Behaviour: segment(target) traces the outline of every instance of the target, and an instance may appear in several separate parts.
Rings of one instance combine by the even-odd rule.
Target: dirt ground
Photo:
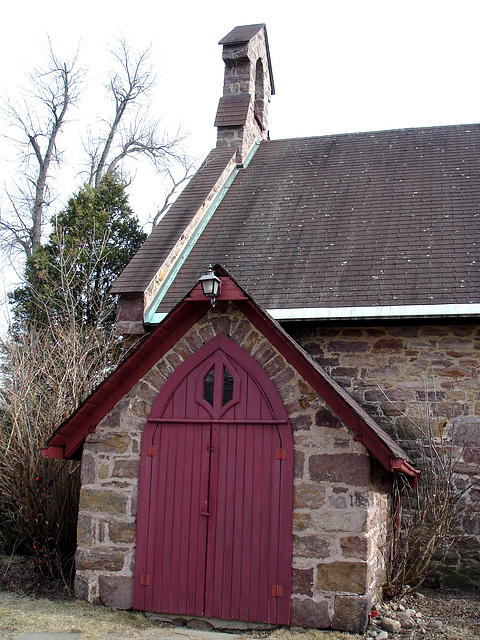
[[[417,623],[414,628],[403,629],[398,633],[389,633],[389,637],[402,640],[480,640],[480,590],[467,592],[439,589],[422,589],[419,594],[411,594],[395,601],[386,604],[387,609],[380,612],[395,617],[396,610],[413,609],[417,614]],[[73,595],[68,585],[62,580],[42,576],[35,572],[33,560],[29,558],[0,556],[0,591],[6,594],[31,597],[32,599],[45,598],[54,603],[72,603]],[[297,640],[309,640],[315,638],[358,638],[359,636],[320,632],[292,633],[283,630],[270,635],[270,640],[275,640],[280,637],[285,640],[291,640],[294,635]]]
[[[33,558],[21,556],[14,556],[0,555],[0,591],[12,592],[21,595],[30,595],[39,598],[47,598],[55,601],[62,600],[67,600],[74,596],[67,581],[39,574],[36,570]]]

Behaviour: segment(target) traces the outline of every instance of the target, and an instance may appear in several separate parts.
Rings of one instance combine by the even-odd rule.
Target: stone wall
[[[169,375],[191,354],[220,332],[228,335],[260,363],[276,385],[288,413],[294,433],[295,453],[292,582],[292,624],[310,627],[362,630],[367,623],[371,600],[379,589],[384,578],[384,569],[382,553],[389,513],[389,484],[360,442],[355,442],[348,431],[311,388],[282,357],[233,306],[220,303],[187,333],[144,377],[100,423],[95,434],[89,435],[84,449],[78,537],[76,591],[80,597],[119,608],[130,608],[132,604],[135,543],[136,498],[142,429],[156,397]]]
[[[438,324],[392,326],[296,327],[291,331],[294,338],[382,425],[415,457],[412,439],[419,435],[413,421],[425,429],[429,421],[434,434],[450,439],[455,431],[458,478],[459,483],[478,482],[480,465],[480,328],[476,324],[458,323],[454,325]],[[480,577],[480,484],[466,495],[468,509],[462,526],[468,537],[455,551],[449,554],[449,570],[443,573],[449,582],[477,585]]]
[[[362,632],[367,621],[372,598],[378,593],[385,577],[382,550],[385,544],[390,503],[389,484],[371,460],[352,439],[346,429],[326,407],[317,404],[311,426],[306,424],[303,415],[300,421],[301,427],[295,434],[296,455],[293,527],[292,624]]]
[[[82,459],[80,502],[77,532],[77,544],[75,590],[77,596],[95,604],[101,601],[108,606],[124,609],[130,608],[132,604],[136,525],[136,506],[141,438],[145,421],[145,400],[140,396],[130,396],[121,400],[111,412],[103,419],[96,432],[87,436]]]

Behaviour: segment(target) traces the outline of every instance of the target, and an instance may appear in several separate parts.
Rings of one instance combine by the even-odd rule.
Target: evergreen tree
[[[109,329],[114,321],[114,299],[109,293],[110,286],[139,248],[146,237],[130,207],[124,185],[115,174],[107,174],[96,189],[85,184],[76,195],[70,199],[67,207],[51,221],[53,228],[47,244],[36,249],[26,266],[25,284],[13,292],[12,297],[15,329],[69,322],[78,325]]]

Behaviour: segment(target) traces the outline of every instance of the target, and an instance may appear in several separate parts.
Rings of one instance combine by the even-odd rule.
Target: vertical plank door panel
[[[258,363],[226,336],[217,336],[185,361],[168,379],[154,404],[146,426],[142,445],[137,536],[137,558],[134,601],[135,608],[159,612],[285,624],[289,621],[293,476],[293,440],[286,413],[276,388]],[[213,389],[205,399],[205,375],[214,370]],[[285,460],[276,460],[276,449],[286,449],[289,453]],[[157,446],[158,455],[149,459],[146,452],[149,445]],[[149,587],[142,584],[142,574],[151,573]],[[274,595],[278,584],[283,595]]]

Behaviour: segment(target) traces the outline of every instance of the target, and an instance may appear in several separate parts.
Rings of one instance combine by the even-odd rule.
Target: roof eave
[[[419,318],[419,319],[436,318],[480,317],[480,304],[474,303],[393,305],[357,307],[330,307],[296,308],[278,308],[268,309],[268,313],[277,321],[285,322],[325,320],[365,320]]]

